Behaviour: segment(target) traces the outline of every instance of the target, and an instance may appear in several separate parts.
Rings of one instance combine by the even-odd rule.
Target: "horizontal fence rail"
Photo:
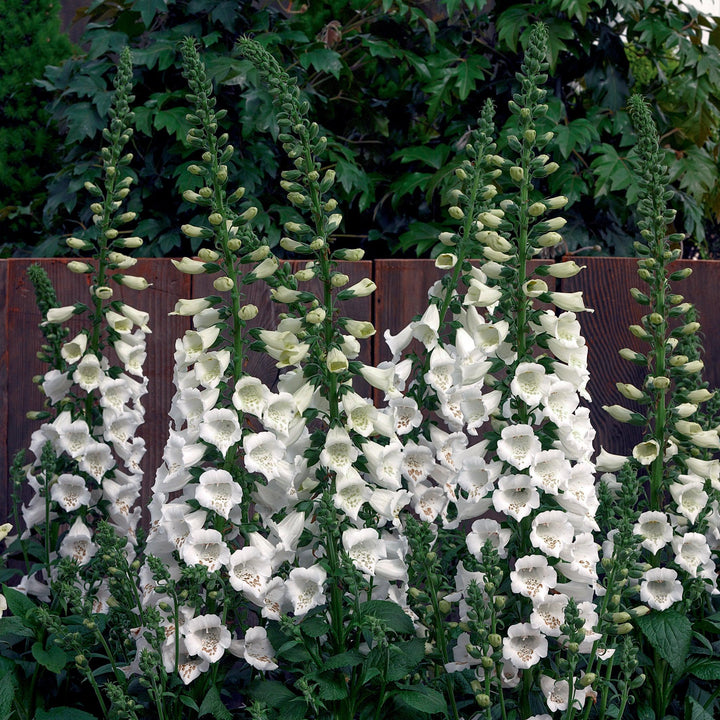
[[[46,269],[55,286],[60,306],[89,299],[89,277],[68,272],[63,259],[0,259],[0,458],[0,523],[12,511],[8,467],[16,452],[29,446],[31,434],[41,423],[26,419],[26,412],[42,408],[43,395],[31,379],[48,369],[35,357],[43,339],[38,326],[41,320],[26,269],[36,261]],[[619,358],[618,350],[626,346],[644,352],[644,346],[628,332],[628,326],[639,322],[643,309],[630,299],[629,288],[639,285],[636,261],[629,258],[575,258],[585,269],[576,277],[557,281],[555,289],[565,292],[584,291],[585,306],[596,309],[594,313],[583,313],[579,317],[589,350],[591,417],[597,431],[596,448],[601,445],[614,453],[628,453],[640,436],[640,429],[617,423],[603,412],[600,406],[617,403],[629,405],[616,391],[615,382],[642,383],[643,370]],[[134,269],[153,284],[144,293],[118,288],[115,297],[150,313],[152,333],[147,339],[148,358],[145,367],[151,392],[143,399],[147,417],[140,432],[149,448],[143,461],[145,473],[143,500],[146,504],[155,469],[159,466],[168,432],[167,413],[174,390],[172,383],[174,343],[190,325],[189,319],[169,315],[177,299],[214,295],[211,277],[182,275],[165,259],[141,259]],[[362,362],[377,363],[390,357],[382,337],[385,330],[395,333],[426,307],[427,290],[442,274],[431,260],[378,260],[342,264],[341,270],[350,276],[351,283],[370,276],[379,286],[374,295],[344,304],[341,312],[353,318],[373,321],[379,333],[363,344]],[[720,263],[712,261],[679,261],[675,267],[692,266],[691,278],[677,284],[677,291],[698,307],[705,349],[705,378],[713,389],[720,384]],[[249,286],[249,300],[259,307],[257,322],[262,327],[274,327],[280,307],[270,301],[260,283]],[[252,354],[247,360],[247,371],[271,383],[277,372],[270,357]]]

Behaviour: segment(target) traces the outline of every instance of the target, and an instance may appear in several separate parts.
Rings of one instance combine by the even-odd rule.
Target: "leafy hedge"
[[[346,209],[344,232],[349,245],[362,244],[371,256],[429,254],[437,245],[438,228],[433,222],[446,183],[447,159],[455,155],[456,138],[468,130],[487,96],[503,108],[515,90],[515,75],[532,23],[540,19],[548,25],[554,92],[548,103],[547,126],[561,125],[553,147],[567,162],[552,179],[550,191],[570,197],[565,251],[597,246],[612,254],[630,254],[635,224],[626,207],[637,199],[638,187],[628,160],[634,142],[625,103],[631,91],[641,91],[656,108],[656,119],[671,171],[678,217],[675,228],[692,238],[692,251],[706,252],[705,230],[720,213],[718,153],[720,122],[720,33],[715,19],[667,0],[650,3],[634,0],[545,0],[529,3],[474,0],[437,0],[418,4],[394,0],[332,0],[322,3],[191,0],[99,0],[87,12],[89,22],[81,43],[88,53],[47,71],[43,87],[56,95],[52,116],[65,128],[65,169],[51,182],[43,219],[53,231],[41,241],[24,238],[35,254],[54,255],[64,252],[64,237],[76,229],[63,221],[75,208],[78,191],[92,165],[96,136],[105,124],[110,94],[108,79],[122,45],[132,47],[137,84],[135,154],[140,157],[141,191],[134,198],[145,219],[138,230],[147,238],[146,253],[157,255],[192,253],[196,248],[178,232],[181,223],[192,222],[196,209],[187,204],[174,211],[179,187],[188,187],[190,153],[184,141],[188,128],[181,88],[178,42],[187,35],[200,39],[221,105],[230,109],[224,128],[237,150],[233,162],[251,197],[262,200],[261,228],[275,244],[279,239],[278,223],[292,219],[274,182],[280,162],[277,147],[264,133],[276,134],[268,97],[248,62],[231,55],[236,38],[247,33],[279,54],[299,77],[304,96],[329,140],[330,160],[337,165],[339,200]],[[502,130],[499,151],[512,130],[512,115],[497,118]]]

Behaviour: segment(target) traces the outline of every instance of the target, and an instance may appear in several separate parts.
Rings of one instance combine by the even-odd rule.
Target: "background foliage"
[[[0,229],[5,237],[23,232],[22,243],[33,243],[30,234],[40,232],[42,225],[39,219],[46,196],[44,189],[44,174],[59,170],[56,148],[62,142],[56,128],[48,125],[50,117],[45,108],[51,98],[33,84],[33,80],[42,76],[46,65],[59,63],[70,55],[72,48],[68,37],[60,33],[59,4],[57,0],[5,0],[0,11],[3,27],[0,37]]]
[[[669,161],[678,217],[675,228],[688,236],[686,255],[710,252],[720,210],[718,150],[720,146],[720,31],[716,20],[668,0],[543,0],[531,3],[473,0],[350,0],[324,2],[199,0],[98,0],[84,12],[88,23],[80,44],[87,52],[48,70],[40,85],[55,96],[52,118],[63,127],[65,168],[50,183],[43,217],[48,231],[41,239],[30,230],[12,248],[14,252],[53,255],[64,253],[64,237],[78,229],[65,219],[76,213],[77,193],[92,166],[98,133],[105,124],[110,94],[108,80],[120,48],[127,43],[133,48],[137,84],[135,153],[140,159],[140,192],[134,194],[147,255],[189,254],[196,249],[178,232],[181,223],[192,222],[195,209],[186,203],[177,208],[179,186],[187,187],[190,153],[184,141],[187,130],[177,43],[187,34],[198,38],[221,105],[230,109],[224,127],[238,151],[232,160],[250,195],[263,200],[261,227],[275,244],[279,239],[278,222],[291,219],[277,188],[279,150],[263,133],[276,134],[268,97],[248,63],[230,54],[237,36],[250,34],[285,59],[329,140],[330,160],[337,165],[339,203],[346,209],[344,231],[349,245],[363,245],[373,258],[395,253],[427,255],[436,247],[438,229],[432,222],[446,184],[445,160],[455,155],[455,139],[467,132],[487,96],[505,109],[532,22],[541,20],[549,26],[554,95],[550,96],[547,124],[562,126],[552,148],[567,162],[551,179],[551,191],[570,197],[564,251],[596,246],[611,254],[629,254],[636,229],[628,205],[637,199],[638,187],[628,159],[634,142],[625,105],[631,91],[641,91],[651,103]],[[497,119],[503,129],[499,151],[513,123],[506,113]]]

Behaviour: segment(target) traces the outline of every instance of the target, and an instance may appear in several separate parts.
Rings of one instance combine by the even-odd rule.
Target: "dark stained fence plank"
[[[7,280],[8,262],[0,262],[0,524],[10,515],[10,491],[8,474],[9,458],[7,443],[9,418],[8,389],[9,378],[8,373],[9,351],[10,342],[7,333],[7,308],[10,290]]]

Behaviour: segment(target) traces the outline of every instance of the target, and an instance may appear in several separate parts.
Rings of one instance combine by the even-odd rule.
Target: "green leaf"
[[[161,13],[167,11],[167,4],[166,0],[144,0],[136,6],[139,9],[142,20],[146,28],[149,28],[152,21],[157,13]]]
[[[232,720],[232,713],[226,707],[222,701],[219,690],[216,686],[212,686],[203,700],[198,713],[198,717],[202,717],[206,715],[212,715],[215,720]]]
[[[65,112],[65,116],[68,126],[68,131],[66,140],[69,144],[78,143],[87,138],[94,138],[96,134],[104,128],[104,123],[97,112],[94,106],[88,102],[78,102],[67,108]]]
[[[24,618],[13,616],[0,618],[0,636],[4,643],[14,644],[17,640],[9,641],[13,635],[17,639],[29,637],[33,637],[35,633],[32,628],[27,626],[24,622]]]
[[[425,641],[421,638],[413,638],[413,639],[403,643],[392,644],[388,646],[388,651],[390,655],[386,680],[389,682],[396,682],[408,676],[419,664],[423,659],[425,655]]]
[[[348,696],[348,686],[343,676],[338,674],[322,673],[324,674],[314,674],[306,676],[317,684],[317,692],[321,700],[333,701],[342,700]]]
[[[34,602],[24,594],[14,589],[3,585],[2,592],[7,602],[8,610],[16,617],[24,619],[28,613],[34,613],[37,608]]]
[[[486,73],[490,66],[489,62],[483,55],[476,55],[462,59],[456,70],[457,75],[456,86],[458,94],[458,98],[462,101],[466,100],[471,92],[476,89],[476,81],[484,78]]]
[[[532,4],[522,4],[512,6],[500,14],[496,22],[499,43],[503,44],[510,48],[514,53],[517,52],[518,41],[520,34],[524,28],[528,27],[533,22],[529,16],[533,9]]]
[[[300,628],[306,636],[316,638],[329,633],[330,627],[326,620],[320,615],[314,615],[307,618],[300,623]]]
[[[96,716],[85,711],[75,708],[63,706],[64,707],[55,707],[44,710],[39,708],[35,714],[35,720],[97,720]]]
[[[592,161],[591,167],[596,177],[595,190],[594,194],[597,198],[619,190],[627,189],[634,181],[634,174],[626,158],[620,157],[616,149],[610,144],[604,143],[591,149],[595,152],[602,153]]]
[[[13,710],[13,700],[16,687],[16,681],[14,673],[10,672],[5,672],[0,679],[0,720],[8,720],[12,714]]]
[[[342,69],[343,65],[340,54],[335,51],[328,48],[320,48],[304,52],[300,57],[300,63],[306,70],[310,67],[319,72],[326,72],[338,78]]]
[[[589,148],[591,144],[599,141],[599,135],[596,126],[585,118],[577,118],[566,125],[563,124],[557,125],[556,132],[555,142],[563,157],[567,159],[573,151],[584,152]]]
[[[400,690],[393,696],[400,704],[418,712],[429,715],[441,713],[447,716],[447,704],[444,696],[440,693],[428,687],[422,686],[417,686],[412,689]]]
[[[38,663],[53,673],[58,674],[64,669],[68,659],[66,653],[58,646],[51,642],[48,650],[39,642],[35,642],[32,646],[31,651],[33,656]]]
[[[399,605],[393,602],[384,600],[372,600],[360,605],[361,617],[371,616],[385,622],[390,630],[399,634],[414,634],[415,630],[414,624],[410,618]]]
[[[688,698],[688,704],[691,710],[689,718],[686,713],[686,717],[689,720],[715,720],[713,713],[706,710],[700,702],[690,695]]]
[[[249,690],[249,694],[255,699],[261,701],[268,706],[272,708],[277,708],[285,705],[297,697],[287,686],[280,682],[266,680],[253,685]]]
[[[200,710],[197,704],[194,699],[188,696],[180,694],[182,695],[177,696],[180,702],[187,707],[188,707],[197,712]]]
[[[671,609],[660,612],[655,612],[645,616],[637,618],[637,623],[644,636],[676,673],[682,672],[690,649],[690,644],[692,637],[692,627],[689,618]]]
[[[362,654],[355,650],[351,650],[331,657],[325,662],[322,669],[325,670],[331,670],[341,668],[351,668],[363,663],[364,658]]]
[[[720,681],[720,660],[715,660],[708,658],[702,658],[689,663],[685,669],[685,673],[691,674],[700,679],[705,680]]]
[[[155,114],[153,120],[154,129],[165,130],[170,134],[175,134],[176,138],[182,142],[191,126],[185,117],[187,113],[185,108],[180,107],[176,108],[171,108],[164,110],[158,110]]]
[[[434,147],[429,147],[425,145],[409,147],[397,151],[391,155],[391,159],[399,159],[401,163],[407,163],[415,161],[419,161],[436,169],[440,169],[445,163],[450,152],[450,147],[446,144],[441,144]]]

